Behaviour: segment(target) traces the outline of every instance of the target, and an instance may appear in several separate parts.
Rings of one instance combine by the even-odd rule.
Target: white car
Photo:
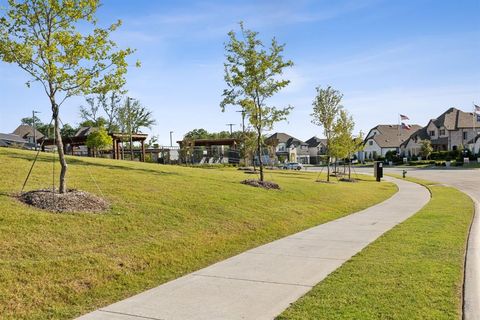
[[[283,167],[284,170],[301,170],[303,168],[302,164],[295,162],[291,162],[284,164]]]

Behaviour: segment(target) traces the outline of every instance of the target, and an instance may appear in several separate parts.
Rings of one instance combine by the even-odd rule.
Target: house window
[[[445,134],[445,129],[440,129],[439,134],[440,136],[444,136]]]
[[[463,132],[463,139],[466,140],[468,136],[467,137],[468,132]]]
[[[370,147],[371,146],[373,145],[373,141],[370,140],[369,143]]]
[[[434,135],[435,137],[435,132],[436,131],[433,130],[429,131],[429,136],[433,137]]]

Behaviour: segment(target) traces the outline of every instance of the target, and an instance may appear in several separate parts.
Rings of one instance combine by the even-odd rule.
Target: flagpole
[[[397,135],[400,136],[400,132],[401,120],[401,116],[399,113],[398,118],[398,124]]]

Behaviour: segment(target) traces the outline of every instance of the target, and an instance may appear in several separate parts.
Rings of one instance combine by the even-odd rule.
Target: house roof
[[[18,143],[26,143],[29,142],[18,135],[14,134],[8,134],[0,133],[0,140],[9,142]]]
[[[285,143],[287,147],[294,146],[304,145],[308,145],[308,144],[296,138],[285,133],[282,133],[278,132],[273,134],[264,141],[268,144],[274,141],[275,141],[279,143]]]
[[[321,144],[326,145],[326,139],[321,139],[315,136],[314,136],[306,141],[305,141],[308,145],[310,147],[317,147]]]
[[[480,134],[478,134],[478,135],[469,141],[468,140],[468,144],[475,144],[477,141],[478,140],[480,139]]]
[[[462,128],[473,128],[474,126],[479,127],[480,123],[477,118],[473,112],[465,112],[453,107],[450,108],[435,119],[432,120],[436,127],[441,128],[439,127],[444,127],[448,130],[456,130]]]
[[[422,128],[420,126],[415,124],[410,126],[410,129],[406,129],[401,125],[378,125],[370,130],[371,131],[376,129],[379,133],[373,136],[365,140],[373,139],[377,143],[379,147],[384,148],[395,148],[399,147],[403,143],[415,132]]]
[[[34,137],[34,127],[26,124],[21,124],[16,128],[12,134],[16,135],[22,138]],[[40,139],[44,137],[44,135],[36,129],[35,130],[35,134],[37,139]]]
[[[402,146],[406,146],[410,140],[415,139],[421,140],[425,140],[430,138],[427,131],[427,127],[424,127],[417,130],[413,133],[410,136],[410,137],[405,140],[401,145]]]
[[[88,126],[90,127],[82,127],[78,129],[74,136],[77,137],[85,137],[89,135],[89,134],[98,130],[98,128]]]

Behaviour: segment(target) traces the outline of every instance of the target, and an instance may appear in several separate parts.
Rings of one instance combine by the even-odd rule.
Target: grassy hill
[[[76,157],[69,157],[69,187],[89,191],[105,198],[113,204],[111,210],[103,214],[62,214],[45,212],[25,205],[10,196],[11,192],[19,192],[35,153],[1,148],[0,154],[0,313],[4,318],[21,319],[70,318],[121,299],[261,244],[368,207],[391,196],[397,190],[393,184],[376,182],[364,176],[359,183],[344,183],[332,184],[316,183],[317,173],[301,172],[267,171],[266,178],[281,184],[282,190],[264,190],[240,184],[241,180],[252,177],[232,168],[205,169]],[[27,190],[52,187],[52,154],[42,154],[33,171]],[[54,172],[60,172],[57,164]]]

